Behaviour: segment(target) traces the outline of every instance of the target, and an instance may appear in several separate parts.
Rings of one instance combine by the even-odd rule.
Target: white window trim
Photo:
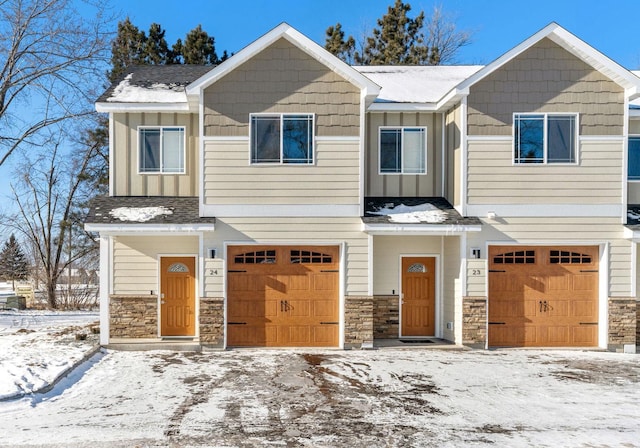
[[[627,159],[628,157],[628,147],[629,149],[628,143],[632,138],[635,139],[640,139],[640,134],[629,134],[627,140]],[[640,183],[640,176],[639,178],[631,179],[632,178],[627,177],[627,181],[630,183]],[[627,169],[627,176],[628,176],[628,167]]]
[[[249,164],[255,166],[313,166],[316,162],[316,137],[315,133],[316,121],[316,117],[315,113],[303,112],[288,112],[286,113],[250,113],[249,120]],[[284,122],[283,118],[288,116],[309,116],[311,119],[311,151],[312,149],[311,160],[309,163],[288,163],[283,161],[283,144],[284,134],[283,130]],[[280,158],[279,162],[253,162],[252,145],[253,143],[251,138],[253,122],[253,117],[268,117],[279,118],[280,122]]]
[[[428,174],[428,165],[427,163],[428,159],[427,155],[428,145],[428,130],[426,126],[378,126],[378,174],[386,176],[389,175],[393,176],[406,175],[417,175],[422,176]],[[402,147],[403,161],[404,159],[404,144],[405,140],[404,135],[406,129],[419,129],[424,131],[424,172],[418,173],[405,173],[401,165],[401,172],[394,173],[382,172],[381,165],[381,130],[388,129],[401,130],[402,134]]]
[[[178,125],[143,125],[137,127],[137,156],[138,160],[137,165],[137,173],[141,175],[182,175],[186,174],[186,149],[187,143],[186,141],[187,137],[186,126]],[[162,162],[163,160],[163,138],[160,139],[161,144],[160,153],[160,171],[142,171],[141,166],[142,160],[141,135],[140,131],[144,129],[156,129],[160,130],[162,136],[164,129],[181,129],[183,133],[182,158],[183,166],[181,171],[177,171],[165,172]]]
[[[579,143],[580,139],[579,128],[579,114],[574,112],[555,112],[551,113],[539,112],[519,112],[517,113],[513,113],[512,128],[513,143],[512,152],[512,165],[517,166],[534,166],[538,165],[551,166],[574,166],[579,165]],[[543,161],[540,163],[529,163],[517,162],[515,157],[517,144],[515,128],[516,124],[516,117],[534,116],[543,116]],[[566,162],[556,163],[554,162],[548,163],[548,146],[547,123],[548,117],[552,117],[555,116],[575,116],[574,131],[574,140],[575,162]]]

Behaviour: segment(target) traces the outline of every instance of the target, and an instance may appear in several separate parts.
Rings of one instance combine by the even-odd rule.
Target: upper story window
[[[426,174],[426,128],[422,127],[381,127],[379,130],[379,174]]]
[[[636,136],[630,136],[628,140],[628,180],[640,180],[640,135]]]
[[[314,118],[313,114],[252,114],[250,119],[251,125],[250,135],[251,143],[251,163],[302,164],[313,164]]]
[[[139,173],[174,174],[185,174],[185,127],[139,127]]]
[[[514,114],[514,163],[519,164],[531,163],[546,164],[555,164],[562,163],[573,164],[577,162],[577,114]]]

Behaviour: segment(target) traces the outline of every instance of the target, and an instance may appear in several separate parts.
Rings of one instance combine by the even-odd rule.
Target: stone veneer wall
[[[373,298],[368,296],[347,296],[345,299],[345,320],[344,345],[345,349],[361,347],[363,343],[373,343]]]
[[[625,345],[636,345],[638,336],[637,332],[638,310],[637,303],[635,298],[609,298],[609,315],[608,346],[608,350],[618,350],[623,349]]]
[[[110,338],[154,338],[158,337],[158,324],[157,295],[111,295],[109,308],[110,322]]]
[[[636,346],[639,350],[640,348],[640,306],[638,306],[638,302],[636,302]]]
[[[477,348],[485,348],[487,340],[487,297],[463,297],[463,317],[462,344]]]
[[[220,347],[224,346],[224,298],[200,298],[200,305],[199,326],[200,342],[204,346]]]
[[[395,339],[399,337],[399,296],[395,295],[389,296],[375,296],[373,300],[373,334],[375,339]]]

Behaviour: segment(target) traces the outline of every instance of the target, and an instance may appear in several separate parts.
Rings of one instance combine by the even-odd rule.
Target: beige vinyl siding
[[[441,307],[436,319],[440,321],[444,339],[455,340],[454,329],[446,329],[446,322],[455,322],[456,294],[460,294],[460,237],[422,236],[374,236],[373,247],[373,295],[400,295],[400,255],[429,256],[439,256],[438,275],[439,288],[437,295]]]
[[[624,113],[624,89],[549,39],[545,38],[488,76],[471,87],[468,99],[468,135],[512,135],[513,113],[544,112],[570,112],[579,113],[580,135],[621,135],[623,131]]]
[[[264,245],[275,244],[300,245],[329,244],[341,245],[346,242],[346,253],[344,257],[346,261],[346,295],[368,295],[368,236],[361,231],[362,224],[360,218],[219,218],[216,223],[216,231],[205,235],[205,248],[217,248],[218,259],[206,261],[206,267],[221,266],[224,255],[225,242],[229,244],[237,243],[244,244],[248,242]],[[219,270],[217,275],[206,275],[204,288],[206,297],[222,297],[223,271]]]
[[[482,249],[483,258],[486,259],[486,242],[532,245],[541,244],[548,246],[569,244],[596,245],[609,242],[609,297],[629,297],[631,285],[631,242],[624,238],[624,228],[620,223],[618,218],[552,218],[548,217],[530,218],[500,218],[500,223],[484,220],[483,231],[479,233],[469,234],[468,247],[478,247]],[[481,277],[483,281],[479,281],[474,277],[469,276],[467,281],[468,295],[473,296],[486,296],[486,275]],[[606,269],[606,265],[601,265],[601,269]]]
[[[461,205],[461,109],[459,105],[446,112],[445,125],[446,153],[446,168],[447,182],[446,191],[443,196],[451,203],[456,206]]]
[[[296,47],[285,39],[281,39],[276,42],[207,88],[204,93],[204,132],[206,136],[249,136],[249,114],[270,112],[287,113],[316,113],[316,136],[358,136],[360,124],[360,92],[358,88],[335,73],[327,67]]]
[[[467,199],[470,205],[486,204],[622,204],[622,192],[623,140],[590,140],[580,140],[578,153],[579,165],[546,164],[513,164],[513,142],[509,140],[469,140],[468,145]]]
[[[314,146],[315,158],[315,165],[287,164],[267,165],[269,164],[251,165],[249,160],[250,156],[249,140],[205,140],[204,179],[204,205],[229,204],[307,204],[312,205],[359,204],[359,140],[338,140],[316,141]]]
[[[366,183],[365,196],[393,197],[404,196],[410,197],[431,196],[442,196],[442,114],[430,113],[388,112],[384,113],[368,113],[366,119],[366,126],[367,132]],[[409,126],[426,127],[427,149],[426,174],[415,175],[379,174],[379,130],[380,126],[392,126],[405,127]]]
[[[158,113],[114,113],[112,118],[114,139],[113,143],[114,153],[114,165],[111,169],[111,175],[113,179],[115,196],[198,196],[198,119],[196,114]],[[185,174],[138,174],[139,163],[138,126],[185,126]]]
[[[629,134],[640,135],[640,119],[630,119],[629,122],[629,127],[628,132]]]
[[[635,204],[640,204],[640,181],[629,181],[628,184],[628,192],[627,203],[637,205]]]
[[[144,294],[157,293],[159,288],[158,271],[158,255],[182,255],[197,255],[199,251],[199,237],[183,236],[120,236],[114,238],[113,255],[113,294]]]

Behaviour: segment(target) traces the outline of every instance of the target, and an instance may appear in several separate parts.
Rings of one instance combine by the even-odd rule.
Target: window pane
[[[283,116],[283,163],[312,163],[313,158],[312,145],[312,131],[313,121],[312,116],[307,115],[295,116],[297,115]]]
[[[141,146],[140,151],[140,166],[139,168],[140,172],[160,172],[160,129],[140,129],[139,137]]]
[[[426,144],[425,129],[405,129],[404,132],[403,159],[403,173],[426,173],[425,166],[426,161],[425,150]]]
[[[253,163],[280,162],[280,117],[270,117],[254,116],[251,120],[251,159]]]
[[[547,126],[548,150],[547,159],[548,163],[573,163],[576,161],[575,156],[575,116],[548,116],[547,121]]]
[[[635,180],[640,180],[640,137],[630,137],[628,143],[628,179]]]
[[[380,173],[400,173],[401,171],[401,129],[380,129]]]
[[[184,130],[180,128],[164,128],[162,131],[163,138],[162,155],[162,171],[168,173],[179,173],[184,172]]]
[[[514,153],[515,163],[543,163],[544,159],[544,147],[543,143],[544,135],[544,115],[532,115],[530,116],[516,116],[514,121],[515,133],[515,155]]]

